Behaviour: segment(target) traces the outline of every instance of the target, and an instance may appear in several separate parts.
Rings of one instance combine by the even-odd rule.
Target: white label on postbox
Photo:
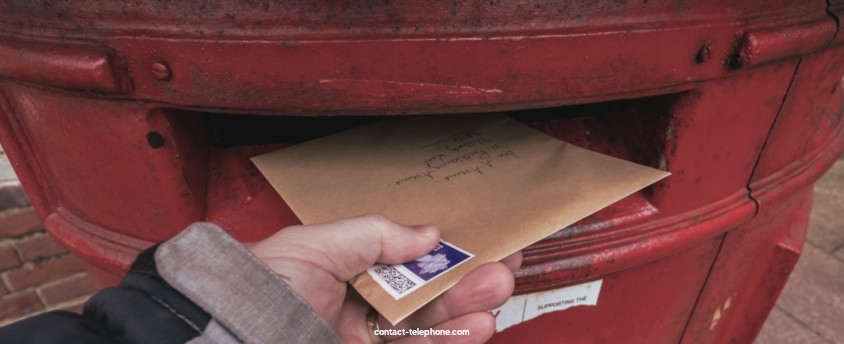
[[[602,279],[586,283],[553,290],[511,297],[504,305],[491,311],[496,320],[496,331],[499,332],[507,328],[532,319],[546,313],[561,311],[576,306],[596,306],[602,283]]]

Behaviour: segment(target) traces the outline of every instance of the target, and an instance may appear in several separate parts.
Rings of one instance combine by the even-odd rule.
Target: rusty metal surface
[[[311,1],[303,3],[191,1],[9,1],[0,2],[0,140],[48,231],[86,260],[100,286],[116,283],[138,251],[200,219],[220,224],[241,242],[254,242],[298,220],[247,158],[268,151],[368,121],[367,117],[331,117],[337,115],[453,114],[500,110],[546,133],[584,147],[672,172],[673,176],[525,249],[525,266],[517,274],[517,294],[538,292],[603,278],[600,304],[547,314],[500,332],[492,342],[579,342],[696,343],[751,342],[802,248],[802,225],[811,196],[806,190],[844,148],[841,79],[844,48],[837,28],[844,1],[667,1],[355,2]]]
[[[839,64],[842,47],[836,47],[831,51],[836,53],[802,57],[780,110],[771,128],[749,184],[750,195],[760,209],[749,224],[728,233],[687,330],[687,338],[683,343],[710,342],[752,342],[768,315],[802,251],[812,199],[811,183],[838,159],[844,139],[841,120],[843,96],[840,90],[844,68]],[[724,302],[731,301],[729,309],[724,309]]]
[[[198,37],[209,39],[224,37],[256,37],[274,39],[284,36],[300,36],[331,39],[367,36],[406,37],[432,34],[442,36],[514,31],[575,29],[587,26],[657,29],[676,23],[698,23],[741,18],[743,23],[768,20],[782,23],[826,8],[825,2],[799,2],[784,0],[738,3],[734,1],[681,1],[651,0],[644,2],[603,0],[587,1],[556,0],[550,1],[495,1],[473,2],[434,1],[422,2],[408,0],[339,2],[331,1],[274,2],[270,1],[215,1],[211,0],[175,1],[89,0],[83,7],[78,1],[66,0],[43,1],[11,0],[2,2],[0,19],[6,26],[35,35],[48,36],[63,34],[69,37],[113,36],[117,35],[163,37]]]
[[[80,45],[51,44],[28,41],[18,41],[0,38],[0,75],[27,82],[64,88],[98,92],[127,92],[130,85],[125,76],[125,71],[111,60],[110,52],[103,47]]]
[[[685,334],[682,343],[751,343],[765,321],[801,252],[806,233],[812,197],[812,190],[810,186],[777,203],[765,208],[748,224],[727,233],[705,287],[699,298]]]
[[[0,17],[8,31],[63,39],[96,40],[114,51],[115,60],[125,64],[134,87],[131,97],[170,105],[248,111],[256,113],[336,114],[449,113],[558,105],[688,90],[688,83],[722,76],[724,63],[736,53],[736,35],[772,27],[799,27],[799,23],[809,21],[834,25],[822,1],[739,4],[729,1],[692,2],[652,1],[641,3],[608,1],[508,2],[461,3],[408,1],[346,5],[317,1],[297,5],[232,2],[97,2],[83,7],[75,2],[52,2],[8,1]],[[712,60],[701,61],[697,56],[707,46]],[[168,65],[167,79],[155,74],[162,64]]]
[[[817,174],[804,169],[812,167],[804,161],[806,154],[816,154],[828,145],[829,136],[834,135],[841,121],[842,111],[841,99],[838,97],[842,83],[841,76],[844,72],[844,66],[840,62],[840,54],[844,53],[844,47],[836,46],[827,54],[804,57],[800,63],[799,68],[795,74],[788,93],[781,106],[779,113],[766,141],[763,153],[760,157],[749,186],[757,200],[764,202],[765,194],[769,192],[765,187],[780,185],[803,174]],[[820,97],[820,95],[831,95],[831,97]]]
[[[835,36],[838,30],[837,23],[826,18],[814,22],[747,32],[739,43],[738,51],[735,63],[735,67],[739,68],[751,65],[756,65],[784,59],[791,57],[796,57],[819,50],[827,46]]]
[[[701,284],[706,280],[708,269],[715,257],[722,236],[716,236],[698,242],[681,253],[630,269],[622,269],[615,272],[601,275],[603,282],[597,307],[575,307],[562,311],[543,315],[527,323],[509,328],[493,337],[490,343],[679,343],[689,314],[693,310]],[[626,265],[624,261],[615,264]]]

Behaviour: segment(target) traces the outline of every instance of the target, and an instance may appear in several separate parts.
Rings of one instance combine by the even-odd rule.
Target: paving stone
[[[17,210],[9,210],[0,214],[0,239],[24,234],[30,231],[42,228],[40,219],[32,208],[27,209]]]
[[[79,297],[90,294],[96,291],[93,281],[90,276],[87,274],[72,277],[48,286],[40,288],[41,294],[45,302],[50,306]]]
[[[794,344],[817,343],[831,343],[818,336],[813,330],[804,326],[790,317],[784,312],[776,307],[770,314],[766,322],[754,342],[756,344]]]
[[[84,306],[87,300],[81,300],[69,305],[59,308],[61,310],[67,311],[79,314],[83,313]]]
[[[8,158],[2,148],[0,146],[0,182],[13,181],[17,181],[17,177],[14,171]]]
[[[34,312],[43,308],[43,306],[38,299],[35,293],[31,291],[7,296],[0,300],[0,323],[7,319],[16,318]]]
[[[809,224],[810,228],[807,235],[807,241],[824,251],[831,254],[835,252],[837,248],[844,246],[844,221],[842,221],[842,214],[844,214],[844,195],[836,195],[828,192],[820,191],[816,191],[814,195],[813,206],[811,212]]]
[[[839,159],[821,178],[816,181],[815,186],[815,191],[823,191],[843,197],[844,197],[844,160]]]
[[[14,184],[9,185],[0,185],[0,210],[10,209],[24,207],[30,205],[30,203],[25,193],[20,185]]]
[[[844,263],[810,244],[806,244],[802,255],[791,275],[776,305],[784,312],[788,313],[797,321],[812,329],[822,337],[832,343],[844,343],[844,328],[841,324],[844,317]]]
[[[83,261],[76,256],[68,255],[37,264],[28,263],[18,270],[7,271],[2,273],[9,282],[11,287],[16,291],[22,290],[73,275],[77,273],[85,271],[85,265]]]
[[[46,257],[58,255],[67,252],[67,250],[47,234],[45,233],[33,237],[25,239],[17,243],[18,248],[26,261],[31,261]]]
[[[4,247],[0,247],[0,270],[3,270],[11,268],[18,267],[21,263],[14,248],[10,246],[6,246]]]

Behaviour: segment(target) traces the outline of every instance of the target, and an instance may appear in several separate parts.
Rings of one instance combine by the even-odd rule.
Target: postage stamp
[[[437,247],[430,253],[416,260],[402,264],[394,265],[377,264],[366,270],[378,284],[397,300],[405,296],[439,276],[468,260],[474,255],[450,243],[441,240]]]

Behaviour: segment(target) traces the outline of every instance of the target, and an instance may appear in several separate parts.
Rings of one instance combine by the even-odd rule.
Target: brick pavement
[[[0,326],[18,319],[51,310],[59,309],[80,313],[84,302],[96,291],[93,282],[86,269],[83,261],[70,253],[50,237],[45,231],[40,220],[31,207],[0,211]]]

